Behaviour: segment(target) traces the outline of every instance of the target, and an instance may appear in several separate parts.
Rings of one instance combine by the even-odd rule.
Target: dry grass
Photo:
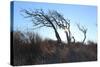
[[[61,46],[60,47],[58,43],[57,45],[57,41],[52,40],[48,39],[43,40],[42,37],[41,38],[38,34],[27,32],[28,33],[23,33],[19,31],[16,32],[13,32],[13,46],[12,50],[13,48],[13,53],[12,53],[14,57],[15,58],[11,58],[14,60],[14,64],[12,65],[25,65],[40,64],[44,64],[59,63],[73,62],[88,61],[96,61],[97,59],[97,44],[92,42],[90,42],[87,44],[82,44],[81,42],[77,42],[73,44],[73,43],[69,45],[65,43],[63,43],[61,44],[65,46],[62,49]]]

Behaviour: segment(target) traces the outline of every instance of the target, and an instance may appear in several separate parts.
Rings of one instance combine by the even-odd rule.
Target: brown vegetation
[[[39,64],[45,64],[58,63],[73,62],[88,61],[96,61],[97,59],[97,44],[93,42],[89,41],[88,44],[84,44],[80,42],[72,43],[69,45],[66,43],[64,43],[60,44],[65,46],[61,48],[61,46],[57,45],[57,41],[51,40],[52,39],[47,39],[43,40],[38,34],[27,32],[28,33],[23,33],[19,31],[15,31],[17,32],[13,32],[13,45],[12,43],[13,47],[13,53],[14,59],[13,57],[14,65],[24,65]]]

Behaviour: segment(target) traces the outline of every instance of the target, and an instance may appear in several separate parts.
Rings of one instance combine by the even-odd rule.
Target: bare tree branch
[[[61,43],[61,39],[58,32],[57,31],[56,27],[57,25],[56,24],[58,23],[58,19],[55,18],[56,16],[56,14],[54,18],[53,14],[54,13],[56,12],[48,11],[52,13],[51,14],[47,13],[45,13],[42,9],[38,9],[31,11],[30,11],[23,9],[22,12],[24,12],[24,17],[29,18],[31,18],[33,23],[33,25],[35,28],[33,29],[41,28],[39,27],[44,27],[44,26],[53,28],[55,32],[55,36],[56,36],[58,42]],[[56,23],[55,24],[55,22],[56,22]]]
[[[83,43],[84,43],[86,38],[87,28],[86,28],[82,26],[81,25],[81,28],[79,24],[77,24],[78,29],[84,34],[84,38],[82,42]]]

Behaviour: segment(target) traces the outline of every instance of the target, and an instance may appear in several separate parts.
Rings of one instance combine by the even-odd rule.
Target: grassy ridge
[[[12,47],[13,51],[13,53],[14,59],[13,57],[14,63],[14,65],[25,65],[40,64],[44,64],[59,63],[73,62],[88,61],[96,61],[97,59],[97,44],[93,42],[89,41],[88,44],[83,44],[80,42],[72,43],[69,45],[66,43],[62,42],[62,46],[63,44],[64,46],[62,49],[60,44],[60,46],[56,43],[58,42],[50,39],[47,39],[43,40],[42,37],[41,38],[38,34],[34,33],[26,32],[28,33],[23,33],[19,31],[15,31],[17,32],[13,32],[13,49]]]

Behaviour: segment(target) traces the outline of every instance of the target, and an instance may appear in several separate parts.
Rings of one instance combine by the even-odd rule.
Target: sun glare
[[[66,42],[66,37],[65,30],[61,30],[59,29],[58,31],[60,36],[62,40],[62,41]],[[66,29],[66,31],[67,31],[67,30]]]

